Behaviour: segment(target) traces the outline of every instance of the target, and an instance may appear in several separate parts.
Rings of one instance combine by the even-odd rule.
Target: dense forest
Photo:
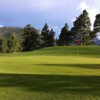
[[[65,23],[65,24],[62,28],[60,34],[58,38],[55,38],[56,33],[55,33],[53,29],[50,29],[47,23],[46,23],[42,29],[43,30],[39,30],[35,28],[31,25],[29,24],[24,27],[25,28],[13,27],[1,27],[0,30],[0,52],[10,52],[27,51],[31,51],[37,49],[48,47],[59,45],[58,46],[76,45],[92,45],[96,44],[95,42],[96,34],[100,32],[100,14],[98,14],[96,15],[94,25],[93,30],[91,30],[91,22],[87,11],[85,9],[76,19],[73,23],[73,26],[70,30],[68,24],[69,23]],[[98,40],[98,45],[100,42],[100,40]]]

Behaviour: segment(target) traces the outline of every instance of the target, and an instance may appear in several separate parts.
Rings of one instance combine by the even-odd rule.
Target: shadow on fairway
[[[23,90],[30,91],[45,91],[43,92],[49,91],[47,92],[54,91],[58,91],[58,92],[62,91],[66,91],[87,92],[87,91],[90,92],[97,91],[95,92],[99,91],[100,93],[100,76],[75,76],[59,75],[32,75],[16,74],[0,74],[0,87],[5,87],[3,88],[10,87],[17,87]]]
[[[77,67],[81,68],[94,69],[100,69],[100,64],[34,64],[40,66],[45,66],[58,67]]]

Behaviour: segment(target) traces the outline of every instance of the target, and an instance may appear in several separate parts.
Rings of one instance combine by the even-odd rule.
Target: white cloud
[[[79,7],[78,8],[80,11],[81,9],[81,12],[85,9],[88,11],[90,19],[91,19],[92,27],[91,27],[93,30],[93,22],[94,24],[96,14],[100,13],[99,12],[99,10],[95,7],[87,4],[86,1],[82,1],[84,2],[81,2]]]
[[[0,27],[4,27],[5,26],[0,24]]]
[[[70,21],[73,22],[77,19],[75,18],[74,18]]]
[[[89,7],[84,0],[83,2],[81,2],[79,7],[78,8],[79,10],[80,8],[82,12],[84,9],[89,9]]]

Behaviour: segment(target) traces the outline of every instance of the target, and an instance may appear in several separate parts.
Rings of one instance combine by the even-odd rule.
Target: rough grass
[[[61,47],[47,48],[36,51],[31,52],[27,52],[10,54],[0,54],[0,100],[100,100],[100,47],[96,46],[82,46],[76,47],[70,46],[72,47]]]

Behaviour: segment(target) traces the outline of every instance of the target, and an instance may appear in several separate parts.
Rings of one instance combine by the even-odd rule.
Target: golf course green
[[[62,47],[60,46],[58,47],[51,47],[29,52],[13,53],[1,53],[0,56],[0,100],[100,100],[100,46],[66,46]]]

